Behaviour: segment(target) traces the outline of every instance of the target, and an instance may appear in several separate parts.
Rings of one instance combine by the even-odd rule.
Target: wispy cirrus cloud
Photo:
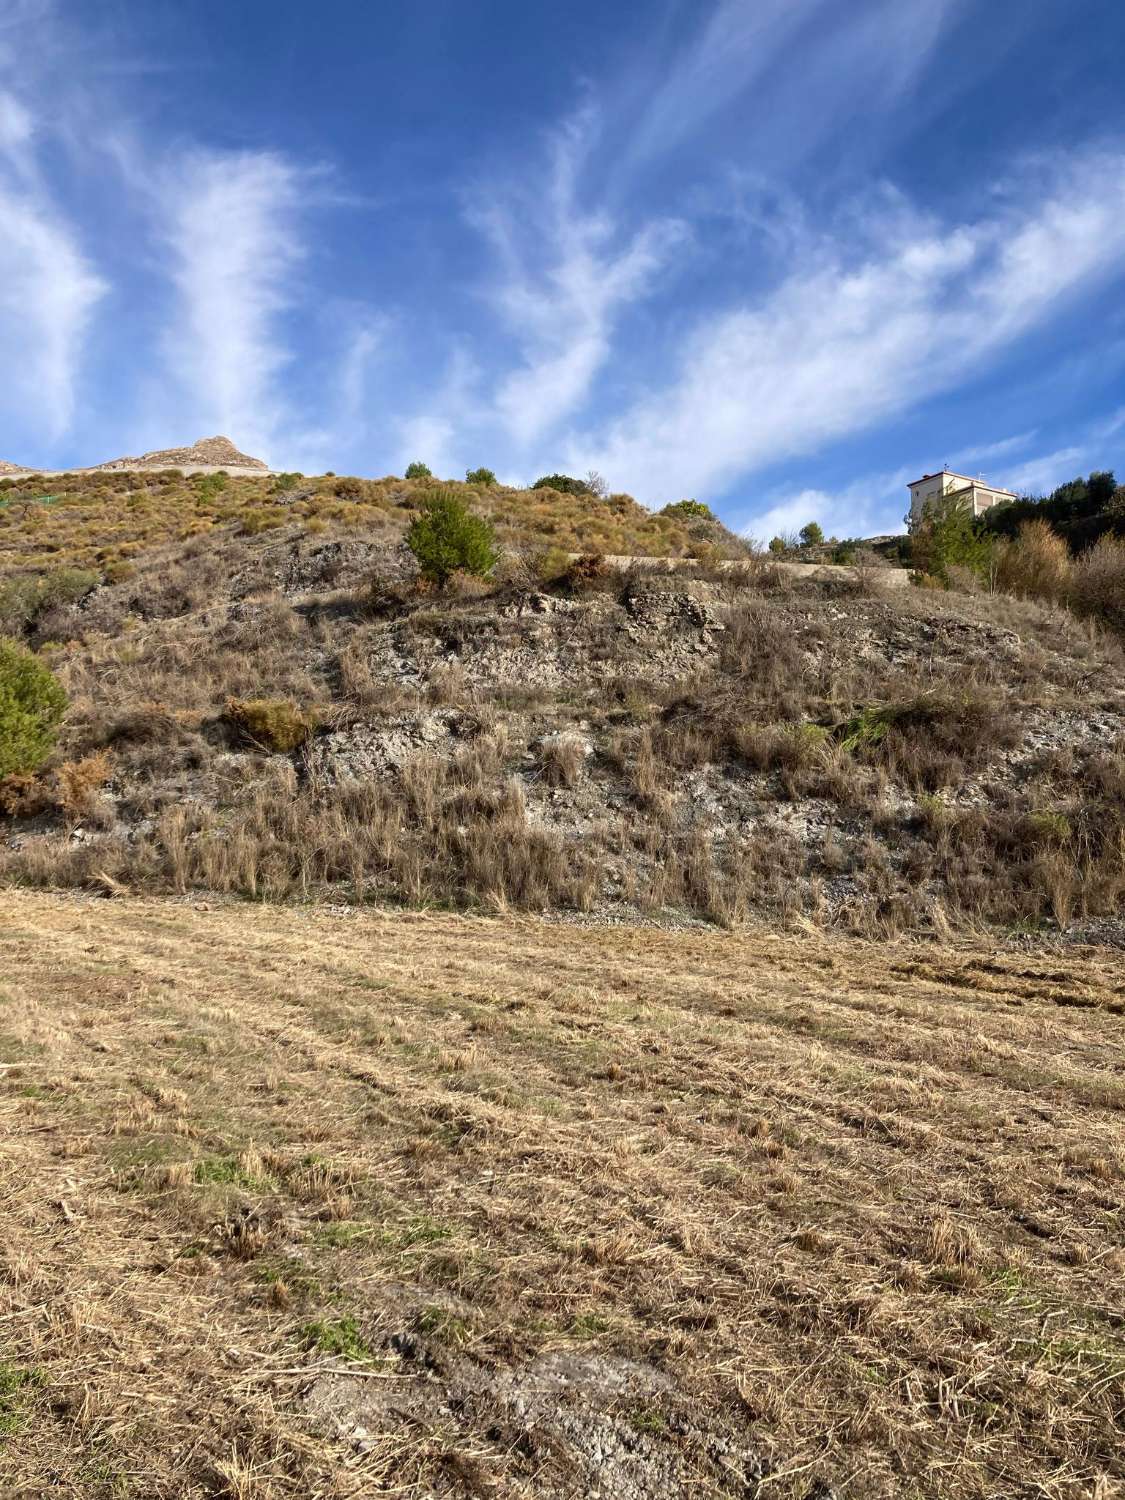
[[[306,174],[275,152],[192,152],[164,176],[159,193],[160,232],[170,252],[168,271],[178,299],[164,343],[166,362],[198,427],[233,433],[252,450],[269,448],[284,418],[286,405],[276,381],[294,355],[282,329],[282,320],[297,299],[292,277],[306,252],[299,228],[306,191]]]
[[[108,289],[83,250],[78,233],[53,200],[39,170],[35,147],[35,117],[12,92],[0,89],[0,346],[4,351],[8,377],[0,386],[0,417],[26,441],[56,441],[66,433],[74,414],[76,381],[88,327],[98,302]]]
[[[495,416],[517,446],[530,445],[580,406],[610,355],[616,320],[631,304],[643,298],[687,234],[686,225],[674,218],[659,218],[624,236],[608,214],[582,207],[579,184],[583,163],[598,129],[596,115],[588,109],[568,122],[551,140],[546,188],[494,197],[471,211],[470,220],[485,234],[497,255],[499,272],[487,295],[519,342],[519,365],[501,378],[490,399]]]
[[[907,227],[900,212],[886,237],[879,223],[870,226],[873,249],[860,257],[851,241],[829,249],[819,240],[810,261],[756,302],[705,318],[683,346],[673,378],[616,419],[570,444],[571,462],[578,468],[595,467],[612,476],[624,474],[653,500],[723,488],[739,475],[869,426],[971,378],[1020,337],[1052,317],[1069,298],[1125,268],[1125,156],[1107,153],[1059,160],[1042,195],[1030,189],[1022,204],[985,219],[958,225],[918,219]]]
[[[645,90],[647,101],[634,128],[626,156],[634,164],[659,157],[704,128],[719,113],[739,102],[743,129],[754,136],[759,166],[768,156],[793,161],[852,118],[889,112],[910,91],[963,0],[866,0],[863,5],[840,6],[832,0],[718,0],[690,43],[678,47],[671,65],[658,85]],[[957,78],[945,80],[946,89],[958,88]]]

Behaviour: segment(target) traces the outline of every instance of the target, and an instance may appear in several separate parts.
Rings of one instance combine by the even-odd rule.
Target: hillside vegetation
[[[106,582],[118,581],[163,549],[203,536],[229,551],[229,538],[285,529],[287,534],[324,535],[395,541],[407,530],[423,498],[435,488],[432,478],[368,480],[334,476],[307,479],[301,475],[227,476],[221,473],[185,477],[177,468],[154,472],[99,471],[45,478],[0,479],[0,578],[30,570],[73,568],[95,571]],[[708,555],[715,547],[722,556],[744,556],[747,549],[715,522],[698,517],[650,513],[627,495],[564,494],[553,489],[515,490],[496,485],[449,485],[495,526],[498,541],[509,546],[654,556]]]
[[[1,871],[8,880],[307,899],[375,900],[698,916],[728,924],[758,912],[880,932],[966,920],[1114,937],[1125,883],[1125,667],[1120,640],[1056,603],[916,590],[883,595],[875,571],[842,582],[793,580],[752,556],[695,506],[653,516],[627,497],[459,485],[443,489],[493,526],[500,560],[486,578],[454,572],[443,588],[425,579],[404,543],[435,496],[433,481],[193,477],[160,473],[85,476],[45,501],[27,480],[5,486],[0,517],[3,626],[55,670],[69,701],[52,758],[4,782]],[[607,569],[599,552],[696,557],[686,574]]]

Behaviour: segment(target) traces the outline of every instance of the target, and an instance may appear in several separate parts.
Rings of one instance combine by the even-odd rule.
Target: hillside
[[[1125,1275],[1121,1214],[1125,988],[1112,955],[1036,959],[986,948],[619,928],[581,931],[533,920],[70,899],[14,892],[0,929],[5,1067],[0,1071],[0,1488],[97,1500],[439,1497],[787,1500],[1081,1500],[1118,1495],[1125,1480]]]
[[[795,581],[758,562],[724,573],[709,563],[739,546],[713,523],[648,513],[630,499],[463,487],[509,549],[493,581],[468,580],[442,594],[419,584],[401,538],[426,486],[395,479],[197,478],[168,473],[79,476],[44,500],[26,479],[2,489],[0,615],[54,665],[71,699],[54,765],[35,782],[9,786],[0,869],[8,880],[355,901],[403,900],[707,918],[795,915],[875,933],[969,921],[1117,939],[1125,877],[1125,666],[1119,641],[1056,606],[918,590],[883,594],[876,573],[847,583]],[[570,552],[701,556],[691,575],[623,574],[567,560]]]

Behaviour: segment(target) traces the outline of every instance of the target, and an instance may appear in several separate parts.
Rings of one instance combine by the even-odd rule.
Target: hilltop
[[[148,452],[138,457],[123,457],[92,466],[98,470],[137,470],[182,467],[190,468],[209,467],[236,469],[251,469],[269,472],[269,467],[263,460],[251,457],[239,451],[230,439],[223,436],[197,439],[192,445]]]
[[[236,472],[252,471],[271,472],[265,461],[243,454],[228,437],[216,436],[197,440],[191,445],[151,451],[138,456],[124,456],[81,468],[74,472],[85,473],[124,471],[152,471],[176,467],[188,473],[222,468]],[[68,472],[35,469],[0,460],[0,476],[20,476],[50,473],[55,474]]]
[[[880,588],[878,570],[809,582],[771,567],[705,515],[648,512],[629,497],[453,486],[495,528],[504,554],[492,580],[461,579],[442,592],[422,581],[402,539],[433,481],[197,476],[168,472],[73,475],[44,502],[29,479],[0,490],[0,619],[54,665],[71,701],[54,766],[32,785],[9,791],[2,870],[12,880],[360,901],[389,899],[737,922],[748,916],[797,917],[877,932],[972,921],[1114,939],[1125,876],[1125,665],[1119,640],[1057,606],[1001,597]],[[689,573],[607,568],[599,553],[686,559]]]

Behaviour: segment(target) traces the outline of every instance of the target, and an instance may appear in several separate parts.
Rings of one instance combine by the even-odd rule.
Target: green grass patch
[[[302,1325],[298,1333],[299,1339],[305,1348],[340,1357],[356,1363],[371,1363],[376,1356],[361,1334],[356,1320],[350,1316],[335,1320],[315,1320]]]
[[[238,1186],[248,1190],[263,1190],[275,1185],[269,1177],[256,1177],[247,1173],[240,1167],[236,1156],[226,1155],[202,1158],[195,1163],[193,1171],[193,1180],[200,1185]]]
[[[654,1436],[664,1434],[667,1430],[667,1421],[659,1410],[649,1407],[641,1407],[630,1412],[628,1418],[630,1424],[638,1433]]]
[[[424,1334],[442,1341],[459,1345],[467,1342],[471,1335],[470,1326],[466,1320],[444,1308],[432,1305],[422,1309],[418,1319],[418,1329]]]
[[[42,1372],[34,1367],[21,1367],[0,1361],[0,1436],[14,1434],[22,1428],[27,1416],[27,1410],[35,1391],[45,1386],[45,1378]]]
[[[424,1215],[417,1215],[400,1223],[376,1224],[359,1221],[340,1221],[318,1227],[314,1232],[313,1241],[320,1246],[332,1248],[345,1248],[358,1243],[373,1244],[385,1249],[398,1251],[428,1246],[449,1240],[453,1235],[452,1228]]]
[[[594,1338],[609,1331],[611,1325],[609,1320],[602,1316],[592,1312],[586,1312],[576,1316],[568,1326],[567,1331],[572,1337],[583,1339]]]
[[[267,1287],[281,1281],[289,1292],[297,1298],[330,1302],[337,1300],[339,1293],[325,1287],[320,1278],[301,1261],[294,1257],[281,1256],[259,1258],[254,1264],[251,1273],[253,1280]]]

